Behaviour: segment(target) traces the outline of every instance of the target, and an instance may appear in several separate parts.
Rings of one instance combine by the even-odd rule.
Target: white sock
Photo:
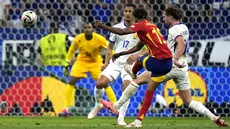
[[[215,120],[216,116],[212,113],[201,103],[194,100],[192,100],[189,105],[189,107],[193,109],[199,113],[205,115],[209,117],[212,121]]]
[[[130,99],[122,105],[119,110],[119,115],[118,119],[123,118],[123,120],[126,114],[126,112],[130,102]]]
[[[97,89],[95,86],[94,91],[95,105],[95,107],[102,107],[102,105],[100,101],[102,98],[104,94],[104,88],[100,89]]]
[[[125,90],[122,94],[122,95],[119,100],[115,103],[114,104],[114,108],[117,110],[118,109],[126,102],[135,94],[139,86],[139,85],[132,81]]]

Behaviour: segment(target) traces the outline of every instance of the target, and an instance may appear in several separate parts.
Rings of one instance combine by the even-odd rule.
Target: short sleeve
[[[103,48],[107,48],[108,46],[108,42],[105,37],[101,36],[100,37],[100,43]]]
[[[112,33],[110,33],[110,35],[109,39],[110,43],[115,43],[116,39],[116,34]]]
[[[170,29],[169,33],[172,39],[175,41],[177,37],[182,36],[182,34],[179,29],[178,29],[174,27],[175,28]]]

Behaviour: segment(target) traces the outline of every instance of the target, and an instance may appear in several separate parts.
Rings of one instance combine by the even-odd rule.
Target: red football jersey
[[[150,52],[150,55],[153,56],[158,59],[163,59],[172,58],[172,54],[170,50],[167,45],[166,41],[162,35],[159,29],[155,24],[151,23],[146,20],[145,20],[138,22],[131,26],[131,29],[136,32],[141,41],[147,46]]]

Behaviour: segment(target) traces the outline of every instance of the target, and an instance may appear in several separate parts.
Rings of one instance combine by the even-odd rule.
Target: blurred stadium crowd
[[[25,37],[21,36],[20,39],[39,39],[53,29],[58,27],[59,32],[63,32],[67,34],[75,36],[77,33],[81,32],[82,24],[86,21],[94,21],[95,19],[99,19],[103,20],[106,24],[111,25],[115,24],[122,20],[122,8],[125,3],[135,3],[139,7],[143,7],[148,10],[149,15],[149,19],[158,25],[164,36],[166,33],[166,28],[162,21],[162,12],[167,4],[174,4],[179,6],[185,10],[185,17],[183,21],[189,28],[193,28],[190,31],[191,35],[191,39],[201,39],[214,38],[230,34],[229,24],[230,20],[229,12],[230,6],[230,2],[227,0],[4,0],[2,7],[0,12],[5,12],[0,14],[0,18],[1,24],[0,32],[13,32],[15,33],[24,31],[16,30],[14,29],[23,29],[23,28],[20,22],[20,16],[24,10],[32,10],[36,12],[38,16],[38,21],[36,27],[37,31],[29,32],[25,31],[26,33],[32,33],[36,35],[36,36]],[[1,35],[3,39],[13,39],[14,37],[5,35]],[[101,32],[104,34],[108,36],[108,32]]]

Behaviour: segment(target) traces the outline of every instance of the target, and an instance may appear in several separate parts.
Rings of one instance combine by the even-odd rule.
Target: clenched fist
[[[95,24],[94,24],[96,28],[100,28],[103,24],[103,22],[98,20],[96,20]]]

